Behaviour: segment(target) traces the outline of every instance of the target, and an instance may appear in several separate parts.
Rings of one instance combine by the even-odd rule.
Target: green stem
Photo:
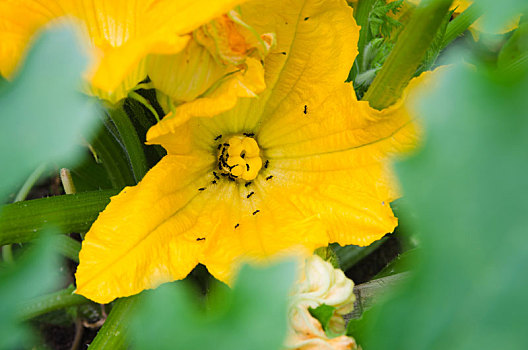
[[[117,189],[121,189],[128,185],[133,185],[136,183],[130,167],[129,163],[122,146],[114,136],[109,128],[106,125],[101,128],[96,136],[91,143],[92,146],[103,165],[111,182],[113,187]]]
[[[389,106],[397,101],[411,78],[412,78],[423,59],[427,50],[430,46],[442,22],[450,7],[452,0],[423,0],[413,13],[410,20],[400,35],[397,42],[382,68],[365,94],[363,99],[368,101],[372,107],[380,110]]]
[[[13,254],[11,245],[5,245],[3,246],[2,247],[2,258],[5,263],[9,264],[13,264],[14,262]]]
[[[19,309],[19,317],[23,320],[28,320],[41,315],[57,310],[73,306],[89,303],[91,301],[84,297],[73,293],[75,287],[71,285],[67,288],[57,292],[35,298],[23,303]]]
[[[447,28],[442,45],[442,49],[446,47],[454,40],[465,32],[484,12],[477,6],[474,4],[467,9],[450,22]]]
[[[75,262],[79,263],[79,253],[81,249],[81,243],[74,239],[66,235],[58,235],[54,241],[55,247],[59,253]]]
[[[123,103],[116,108],[110,111],[109,112],[109,116],[116,126],[126,151],[135,179],[136,183],[140,181],[147,172],[147,167],[145,154],[142,145],[132,122],[124,109]]]
[[[99,350],[106,349],[119,350],[128,348],[127,347],[128,334],[131,316],[139,300],[139,296],[136,295],[131,297],[119,299],[113,307],[107,319],[90,346],[90,350]]]
[[[155,109],[148,100],[138,93],[134,91],[131,91],[128,95],[128,97],[137,101],[147,108],[155,117],[159,123],[160,119],[159,115]]]
[[[46,164],[41,164],[40,166],[36,168],[33,172],[26,180],[14,199],[14,202],[19,202],[25,200],[29,192],[38,180],[46,168]]]
[[[97,216],[105,207],[109,202],[109,197],[118,194],[116,190],[85,192],[72,195],[55,196],[9,204],[0,208],[0,245],[27,242],[37,237],[44,227],[50,225],[55,225],[63,232],[83,232],[87,231]]]

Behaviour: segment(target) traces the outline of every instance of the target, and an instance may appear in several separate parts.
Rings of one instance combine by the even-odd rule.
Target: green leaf
[[[336,244],[332,244],[332,248],[333,248],[336,254],[342,270],[346,271],[352,267],[364,258],[371,254],[383,244],[388,238],[384,237],[383,238],[370,244],[369,246],[363,247],[352,245],[344,246],[342,247]]]
[[[0,208],[0,245],[27,242],[39,236],[46,225],[52,224],[58,227],[63,233],[78,232],[86,232],[98,215],[110,201],[110,197],[117,194],[116,190],[86,192],[77,194],[58,196],[26,201],[5,205]]]
[[[97,110],[95,101],[82,94],[78,90],[82,82],[81,75],[87,65],[87,60],[78,41],[78,36],[69,28],[62,26],[50,29],[39,37],[29,52],[26,61],[17,77],[1,89],[0,102],[0,129],[2,133],[0,140],[0,161],[1,166],[0,198],[5,196],[21,178],[25,178],[39,165],[48,161],[57,161],[72,157],[72,146],[78,143],[81,131],[88,129]]]
[[[146,294],[133,325],[135,349],[186,349],[190,350],[197,349],[233,350],[238,349],[267,350],[279,349],[286,333],[287,321],[287,296],[294,278],[295,266],[291,263],[283,263],[263,270],[247,266],[243,267],[232,292],[222,298],[218,298],[215,307],[206,315],[197,307],[195,298],[186,284],[181,282],[164,285],[157,290]]]
[[[524,349],[528,341],[526,326],[528,281],[525,277],[528,266],[527,203],[528,183],[525,178],[528,171],[528,74],[513,74],[492,68],[475,60],[475,65],[455,64],[441,79],[437,90],[421,98],[419,105],[426,122],[426,134],[424,146],[417,155],[397,167],[408,207],[416,216],[404,216],[421,236],[420,261],[410,281],[391,301],[380,306],[368,316],[366,340],[362,345],[370,350],[393,349],[415,350],[422,349],[481,349]]]
[[[29,346],[33,339],[31,334],[26,327],[21,324],[22,317],[20,313],[20,305],[30,299],[35,297],[40,294],[47,292],[56,285],[58,276],[55,272],[58,270],[58,262],[53,254],[54,246],[52,237],[48,237],[31,250],[26,253],[16,264],[0,271],[0,349],[10,350]]]
[[[329,325],[331,317],[333,316],[336,309],[335,307],[329,305],[323,304],[321,304],[321,305],[314,309],[310,307],[308,310],[312,316],[318,320],[321,324],[325,332],[328,332]]]

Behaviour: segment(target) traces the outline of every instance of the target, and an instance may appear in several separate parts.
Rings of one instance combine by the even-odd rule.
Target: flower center
[[[250,181],[256,178],[262,166],[262,160],[260,156],[260,149],[255,139],[249,136],[236,135],[229,138],[227,142],[222,143],[218,153],[219,166],[222,171],[232,177],[245,180]]]

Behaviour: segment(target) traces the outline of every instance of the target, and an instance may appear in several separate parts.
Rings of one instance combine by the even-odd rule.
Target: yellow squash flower
[[[249,260],[265,262],[277,255],[297,251],[308,252],[332,242],[365,246],[393,230],[397,223],[389,204],[397,195],[387,160],[394,153],[412,147],[415,141],[415,130],[410,116],[401,102],[383,111],[371,109],[368,102],[357,100],[352,85],[344,82],[356,56],[359,30],[352,16],[352,10],[344,0],[256,0],[242,5],[239,9],[245,21],[259,33],[276,33],[277,46],[264,59],[266,90],[256,98],[239,100],[234,108],[213,118],[192,118],[177,128],[165,119],[153,127],[146,136],[149,142],[162,144],[169,153],[144,178],[137,186],[126,188],[111,201],[92,226],[83,243],[76,277],[78,293],[103,304],[119,297],[131,295],[165,282],[183,278],[200,262],[216,277],[229,282],[240,262]]]
[[[84,36],[90,44],[89,51],[93,59],[93,65],[86,74],[90,84],[87,89],[98,97],[113,102],[120,100],[139,82],[146,78],[146,58],[148,54],[174,54],[184,49],[190,37],[189,33],[204,24],[226,12],[242,1],[238,0],[143,0],[133,1],[127,0],[0,0],[0,73],[5,77],[11,77],[16,69],[34,35],[42,28],[66,18],[78,24]]]
[[[234,107],[239,97],[255,97],[265,88],[264,69],[261,63],[275,43],[274,33],[258,33],[246,23],[238,11],[232,10],[195,30],[192,38],[183,51],[174,55],[153,55],[148,58],[147,72],[158,93],[158,99],[166,112],[170,112],[166,119],[175,126],[180,125],[193,116],[213,116]]]

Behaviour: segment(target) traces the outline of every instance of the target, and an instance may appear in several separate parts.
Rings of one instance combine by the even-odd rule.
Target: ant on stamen
[[[207,188],[202,187],[202,188],[197,189],[200,191],[203,191]]]
[[[219,140],[222,136],[223,135],[219,135],[216,137],[215,138],[214,140],[216,141]]]
[[[269,160],[266,160],[265,165],[264,163],[264,168],[266,168],[267,169],[269,164]]]
[[[261,211],[259,210],[257,210],[253,212],[252,215],[255,215]]]
[[[246,163],[246,167],[247,171],[250,171],[250,167],[249,164]]]
[[[247,187],[253,183],[250,181],[248,182],[246,182],[244,186]]]
[[[243,133],[244,136],[248,137],[252,137],[256,134],[252,133]]]
[[[234,228],[235,228],[235,229],[239,227],[239,223],[237,223]]]
[[[304,105],[304,114],[307,114],[307,105]]]
[[[269,175],[271,176],[266,177],[266,181],[267,181],[273,178],[273,175]]]
[[[254,193],[253,191],[251,192],[247,195],[248,200]]]
[[[215,184],[217,184],[217,182],[218,181],[214,180],[210,183]]]
[[[205,240],[205,238],[196,238],[196,241],[201,241]]]

